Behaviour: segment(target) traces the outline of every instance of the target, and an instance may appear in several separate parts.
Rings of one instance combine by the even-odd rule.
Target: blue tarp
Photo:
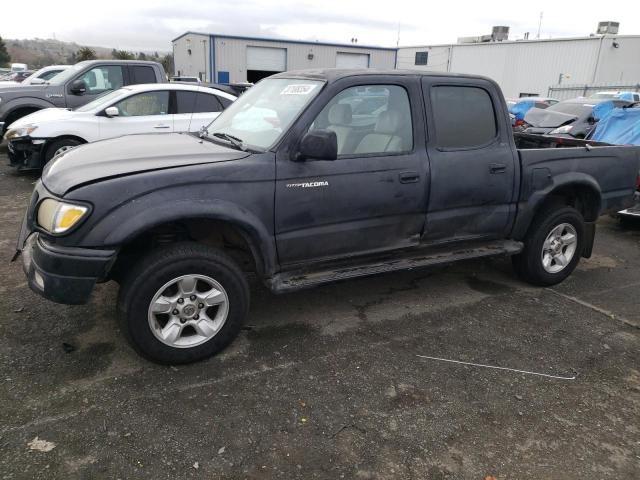
[[[592,116],[598,121],[606,117],[615,107],[613,100],[608,100],[595,105],[593,108]]]
[[[523,100],[516,103],[510,108],[510,112],[515,116],[516,120],[524,120],[524,116],[528,111],[530,109],[535,105],[535,101],[531,100]]]
[[[596,129],[591,138],[595,141],[604,142],[614,144],[627,144],[640,145],[640,108],[615,108],[606,116],[599,121]]]

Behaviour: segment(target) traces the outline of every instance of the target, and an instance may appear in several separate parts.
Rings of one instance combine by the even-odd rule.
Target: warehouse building
[[[175,67],[174,75],[189,76],[197,76],[204,81],[223,83],[255,82],[265,77],[281,71],[315,68],[368,68],[393,69],[396,61],[396,48],[360,46],[356,44],[336,44],[233,36],[191,32],[187,32],[172,41]]]
[[[498,82],[507,98],[534,95],[551,96],[560,99],[564,99],[592,93],[598,90],[640,90],[640,36],[605,33],[584,37],[561,39],[549,39],[509,41],[502,27],[494,27],[494,35],[462,38],[455,44],[400,47],[397,54],[397,68],[419,69],[427,71],[477,74],[487,76]],[[599,32],[612,31],[610,22],[601,22]],[[606,24],[610,30],[601,27]]]

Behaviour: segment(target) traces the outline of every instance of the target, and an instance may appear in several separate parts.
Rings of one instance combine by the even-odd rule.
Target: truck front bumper
[[[46,139],[37,139],[29,137],[20,137],[9,140],[8,145],[8,151],[9,165],[17,168],[20,170],[37,170],[42,168],[44,163],[44,158]]]
[[[29,287],[35,292],[47,299],[57,303],[75,305],[87,303],[96,283],[107,278],[108,273],[116,258],[116,250],[103,250],[69,247],[62,247],[48,242],[37,233],[32,233],[26,240],[22,250],[23,268],[28,280]]]

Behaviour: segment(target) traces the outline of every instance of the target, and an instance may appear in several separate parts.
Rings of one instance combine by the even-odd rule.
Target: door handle
[[[419,181],[420,177],[418,173],[416,172],[403,172],[399,174],[400,183],[415,183]]]
[[[491,174],[505,173],[506,171],[506,164],[497,164],[493,163],[495,164],[490,164],[490,168],[489,169]]]
[[[166,129],[171,127],[168,125],[156,125],[152,128],[161,129]]]

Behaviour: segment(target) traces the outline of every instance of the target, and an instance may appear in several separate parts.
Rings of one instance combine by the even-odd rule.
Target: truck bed
[[[542,196],[555,189],[556,185],[568,180],[601,193],[601,203],[600,214],[619,210],[626,207],[633,197],[636,186],[635,181],[640,164],[640,146],[620,146],[576,139],[514,133],[521,165],[521,186],[519,202],[523,203],[538,195]]]

